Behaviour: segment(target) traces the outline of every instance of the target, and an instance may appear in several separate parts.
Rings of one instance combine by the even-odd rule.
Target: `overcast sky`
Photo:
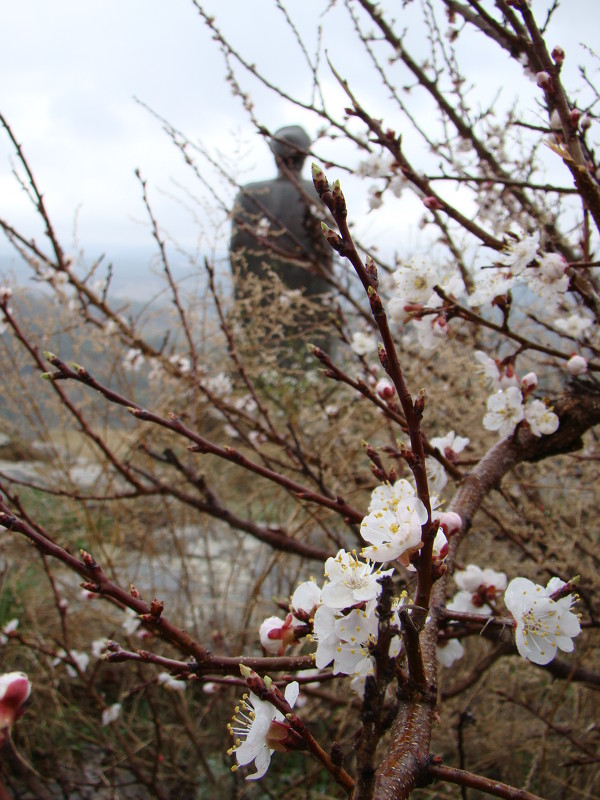
[[[134,170],[138,167],[149,183],[150,195],[164,230],[185,247],[201,250],[209,246],[211,228],[222,215],[207,216],[203,203],[208,194],[192,177],[158,121],[133,98],[138,98],[218,158],[223,158],[243,182],[273,175],[272,157],[224,80],[224,60],[191,0],[15,0],[3,3],[0,36],[0,108],[21,143],[43,191],[50,214],[67,249],[82,246],[90,257],[122,248],[152,246]],[[258,64],[273,81],[281,77],[289,89],[303,93],[307,73],[273,0],[207,0],[206,7],[250,61]],[[346,13],[336,6],[322,19],[329,56],[343,75],[349,77],[361,98],[369,100],[373,113],[386,114],[386,95],[373,89],[374,83],[357,48],[348,46],[350,31]],[[6,135],[0,130],[0,215],[28,234],[41,239],[32,208],[11,174],[12,152]],[[577,41],[593,4],[588,0],[566,0],[554,23],[555,36],[572,57],[565,66],[573,71],[583,56]],[[255,89],[258,116],[271,128],[300,121],[314,135],[317,122],[282,100]],[[315,47],[315,27],[326,0],[288,0],[289,12],[311,48]],[[497,84],[499,70],[479,49],[480,38],[471,42],[474,81]],[[362,230],[373,237],[388,230],[392,216],[365,217],[365,204],[355,212],[364,219]],[[324,80],[336,114],[348,103],[332,76]],[[382,5],[396,9],[400,27],[411,26],[412,7],[403,12],[401,2],[389,0]],[[216,187],[222,198],[233,192],[220,182]],[[507,70],[505,92],[511,92],[511,72]],[[202,201],[192,210],[191,191]],[[534,8],[546,8],[547,0],[535,0]]]

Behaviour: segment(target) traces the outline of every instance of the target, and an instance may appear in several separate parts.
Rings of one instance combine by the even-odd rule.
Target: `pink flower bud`
[[[563,48],[559,46],[555,46],[552,51],[551,55],[555,63],[558,65],[562,64],[565,58],[565,52]]]
[[[391,382],[385,378],[381,378],[377,383],[375,389],[377,393],[381,399],[388,400],[392,398],[395,393],[395,389]]]
[[[584,113],[581,117],[579,121],[580,126],[582,130],[586,130],[590,128],[592,121],[589,115],[590,114]]]
[[[577,108],[573,108],[570,113],[570,120],[573,127],[577,127],[579,121],[582,116],[581,110]]]
[[[586,359],[580,355],[574,354],[569,360],[566,365],[566,369],[571,375],[576,376],[581,375],[586,373],[588,368],[588,363]]]
[[[551,90],[552,86],[552,80],[551,76],[548,72],[542,71],[537,73],[536,77],[537,85],[541,88],[547,90]]]
[[[423,203],[426,208],[430,210],[439,210],[443,208],[443,207],[439,200],[434,196],[428,196],[423,199]]]
[[[462,525],[462,518],[455,512],[444,512],[439,515],[439,521],[440,525],[447,537],[450,537],[459,531]]]
[[[24,712],[23,707],[31,692],[31,685],[26,674],[19,672],[13,672],[0,675],[0,743],[4,739],[3,732],[10,728],[13,724]]]
[[[523,393],[528,393],[537,387],[538,383],[538,379],[536,374],[534,372],[530,372],[523,377],[521,383],[521,388]]]

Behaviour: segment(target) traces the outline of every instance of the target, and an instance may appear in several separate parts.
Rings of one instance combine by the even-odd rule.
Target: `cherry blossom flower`
[[[302,619],[305,617],[310,619],[321,602],[321,589],[313,579],[300,584],[292,595],[290,609],[296,618]]]
[[[423,503],[413,492],[411,496],[405,497],[402,502],[398,502],[389,508],[385,507],[376,510],[366,516],[361,523],[361,537],[371,545],[363,548],[362,553],[363,557],[380,562],[388,562],[419,549],[421,543],[422,525],[428,521],[428,515]]]
[[[100,659],[104,658],[110,644],[111,640],[104,638],[100,638],[92,642],[91,649],[92,655],[96,658]]]
[[[554,322],[555,327],[562,332],[576,339],[580,338],[594,323],[592,316],[586,316],[586,309],[581,309],[580,313],[573,313],[566,317],[557,318]]]
[[[569,610],[576,599],[571,594],[555,601],[550,596],[565,584],[557,578],[551,579],[545,588],[521,577],[512,580],[505,591],[504,600],[507,608],[515,619],[516,625],[515,641],[520,656],[542,666],[551,662],[554,658],[558,649],[570,653],[574,648],[572,639],[580,633],[580,624],[576,615]]]
[[[185,681],[179,680],[166,671],[163,671],[157,677],[157,683],[170,691],[184,692],[187,685]]]
[[[470,439],[466,437],[457,436],[453,430],[452,430],[442,437],[434,437],[429,440],[432,447],[436,448],[447,458],[451,460],[456,455],[463,451],[470,443]]]
[[[25,712],[23,707],[29,696],[31,691],[31,684],[26,674],[22,672],[11,672],[0,675],[0,745],[4,740],[6,733],[17,719]]]
[[[105,709],[102,713],[102,719],[101,723],[102,727],[105,727],[119,718],[121,714],[122,707],[120,703],[115,703]]]
[[[505,574],[489,568],[483,569],[474,564],[468,564],[465,570],[459,570],[455,573],[454,578],[459,590],[447,604],[449,610],[487,615],[491,615],[493,610],[489,603],[495,601],[497,595],[505,590],[507,585],[507,578]]]
[[[454,579],[458,587],[465,591],[473,593],[479,591],[482,587],[486,590],[492,586],[496,592],[501,592],[505,590],[507,586],[507,577],[505,573],[488,568],[483,569],[474,564],[469,563],[464,570],[457,570],[454,575]]]
[[[221,372],[209,377],[205,380],[205,386],[208,392],[221,397],[228,396],[232,391],[233,387],[229,377],[225,372]]]
[[[479,365],[478,371],[483,375],[484,380],[490,388],[495,390],[506,389],[512,386],[518,386],[519,382],[518,377],[514,371],[514,367],[509,364],[500,369],[497,362],[482,351],[475,351],[474,356]]]
[[[71,649],[68,654],[65,650],[61,650],[53,661],[53,667],[61,663],[65,663],[68,676],[74,678],[78,677],[79,671],[85,672],[89,663],[89,656],[87,653]]]
[[[482,270],[476,275],[475,284],[475,289],[470,295],[468,299],[468,305],[472,307],[477,307],[491,303],[496,298],[507,294],[510,289],[515,285],[516,281],[513,275],[489,269],[491,270]]]
[[[294,640],[294,632],[291,626],[293,618],[291,614],[288,614],[285,621],[275,616],[270,617],[264,620],[259,629],[259,635],[261,643],[265,650],[269,653],[280,655],[284,653],[286,646]]]
[[[497,431],[501,438],[512,434],[517,424],[524,419],[525,413],[522,402],[521,390],[514,385],[505,390],[501,390],[490,396],[487,403],[487,412],[483,419],[483,425],[487,430]]]
[[[428,485],[431,492],[439,496],[447,484],[448,478],[444,467],[439,461],[431,456],[427,456],[425,460],[425,466],[427,475]]]
[[[341,549],[335,558],[329,557],[325,564],[325,576],[330,580],[322,589],[322,602],[331,608],[342,609],[376,598],[381,593],[381,585],[377,582],[380,577],[391,574],[393,570],[382,571],[374,569],[374,564],[359,560],[355,553],[349,553]]]
[[[438,662],[447,668],[450,668],[453,664],[464,656],[464,648],[461,642],[456,637],[448,640],[445,642],[439,642],[437,646],[437,656]]]
[[[538,231],[533,234],[523,236],[520,240],[511,239],[505,247],[504,251],[499,260],[503,266],[509,266],[513,276],[520,275],[530,262],[535,258],[540,242],[540,235]]]
[[[244,766],[253,762],[257,772],[247,776],[245,780],[257,780],[263,777],[267,772],[273,752],[277,750],[285,752],[290,749],[285,743],[285,734],[290,730],[282,713],[267,701],[260,700],[254,693],[244,695],[233,716],[232,723],[228,724],[228,730],[234,738],[234,746],[227,751],[229,755],[235,754],[238,766]],[[295,680],[286,687],[284,695],[286,701],[292,708],[295,704],[299,693],[299,684]]]
[[[533,434],[538,437],[544,434],[547,435],[555,432],[559,426],[559,419],[543,401],[535,399],[526,404],[524,412],[525,419],[529,425]]]
[[[401,266],[392,274],[396,287],[396,293],[405,303],[418,304],[425,304],[432,294],[434,286],[438,283],[437,273],[433,260],[427,259],[421,256],[413,257],[406,265]]]
[[[353,333],[351,345],[351,349],[359,356],[364,356],[377,351],[377,344],[372,334],[359,331]]]

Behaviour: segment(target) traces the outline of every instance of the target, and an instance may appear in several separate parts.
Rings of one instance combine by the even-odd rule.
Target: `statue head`
[[[303,164],[308,154],[308,149],[311,144],[310,138],[306,132],[302,127],[293,125],[282,127],[274,133],[269,143],[270,148],[277,160],[282,161],[288,168],[298,172],[302,169]]]

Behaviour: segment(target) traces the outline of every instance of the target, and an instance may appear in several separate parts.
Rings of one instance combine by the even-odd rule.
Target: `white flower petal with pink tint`
[[[483,419],[483,425],[487,430],[497,431],[501,438],[512,434],[517,424],[524,419],[525,413],[522,402],[522,395],[520,389],[512,385],[508,389],[499,391],[489,397],[487,404],[487,412]]]
[[[520,655],[536,664],[543,665],[550,663],[556,655],[557,648],[570,653],[574,647],[572,639],[580,633],[580,624],[577,616],[570,611],[571,606],[575,600],[571,594],[556,601],[549,596],[562,586],[562,581],[553,578],[545,588],[525,578],[514,578],[508,586],[504,596],[506,606],[516,621],[515,642]]]
[[[26,674],[22,672],[11,672],[0,675],[0,743],[3,738],[1,732],[11,727],[15,721],[23,714],[23,706],[29,697],[31,692],[31,684]]]
[[[530,402],[525,406],[524,413],[525,419],[528,423],[534,436],[548,435],[554,433],[559,427],[559,417],[550,410],[543,401],[535,399]]]

